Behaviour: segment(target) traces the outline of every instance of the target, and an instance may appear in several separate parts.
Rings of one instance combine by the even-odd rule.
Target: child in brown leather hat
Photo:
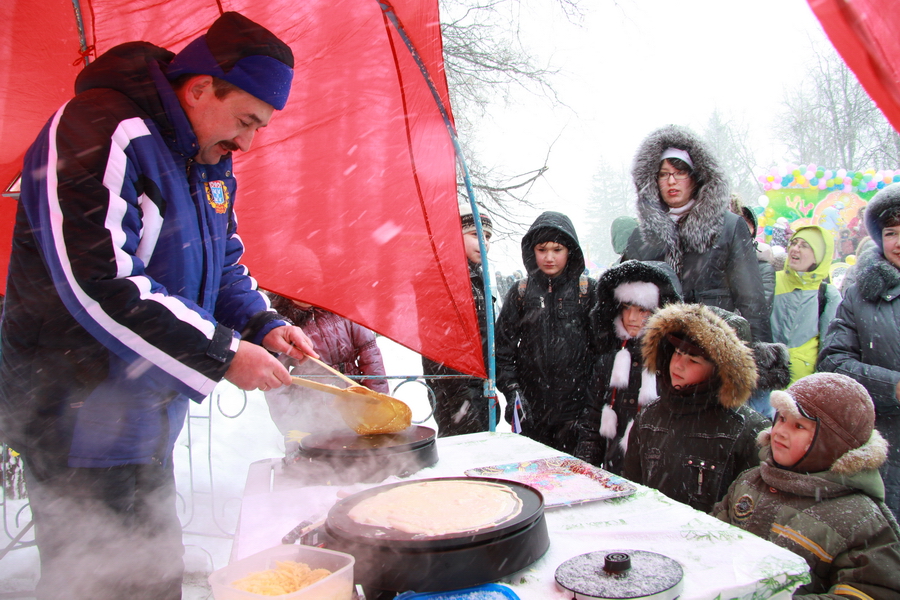
[[[847,375],[820,373],[801,378],[785,391],[772,391],[770,402],[777,411],[773,426],[759,435],[764,458],[760,466],[744,472],[731,486],[726,496],[713,508],[712,515],[803,556],[810,566],[811,583],[796,589],[794,596],[822,594],[850,596],[860,598],[894,598],[900,590],[900,529],[884,502],[884,487],[878,468],[885,460],[888,444],[874,427],[874,405],[865,388]]]

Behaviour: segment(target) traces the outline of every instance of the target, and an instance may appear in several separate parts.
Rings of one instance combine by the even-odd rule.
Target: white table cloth
[[[551,544],[546,554],[529,567],[503,580],[523,600],[569,600],[573,594],[558,587],[553,576],[558,566],[567,559],[588,552],[610,549],[643,550],[663,554],[680,562],[684,568],[684,588],[681,600],[789,598],[793,589],[809,580],[807,564],[803,559],[789,551],[668,498],[653,489],[638,485],[636,494],[628,497],[544,510]],[[280,458],[255,462],[250,467],[231,559],[236,560],[279,544],[282,537],[303,520],[321,518],[338,499],[378,484],[360,484],[349,486],[304,486],[281,471]],[[481,433],[437,439],[438,463],[415,474],[408,479],[463,476],[466,469],[560,456],[559,452],[523,436],[506,433]]]

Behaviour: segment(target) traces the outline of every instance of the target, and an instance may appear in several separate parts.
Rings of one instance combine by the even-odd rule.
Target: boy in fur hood
[[[645,324],[653,312],[661,306],[681,301],[680,284],[672,269],[666,263],[627,261],[604,272],[598,283],[598,305],[591,313],[591,323],[597,339],[598,357],[594,364],[591,383],[588,389],[589,404],[579,424],[581,438],[576,451],[576,457],[616,474],[621,474],[631,425],[641,408],[658,398],[656,376],[643,367],[640,345]]]
[[[760,463],[755,444],[757,434],[765,428],[769,421],[744,405],[757,383],[757,369],[752,351],[725,320],[708,307],[696,304],[672,304],[657,311],[647,323],[642,348],[645,367],[656,374],[660,400],[641,410],[636,419],[630,433],[623,475],[630,480],[655,488],[671,498],[707,513],[723,495],[729,484],[743,471]]]
[[[794,591],[794,597],[897,598],[900,591],[900,530],[884,502],[884,486],[878,470],[887,455],[887,443],[874,427],[875,413],[873,402],[864,387],[846,375],[820,373],[801,378],[785,392],[773,391],[770,401],[777,412],[773,426],[759,435],[764,463],[742,474],[730,487],[727,495],[712,509],[715,516],[792,551],[806,559],[810,568],[811,582]]]

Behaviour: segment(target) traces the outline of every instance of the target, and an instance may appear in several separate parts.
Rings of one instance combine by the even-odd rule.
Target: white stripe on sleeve
[[[74,275],[63,233],[63,218],[58,191],[57,171],[54,165],[58,164],[58,150],[56,142],[56,133],[66,105],[62,106],[53,117],[49,131],[46,182],[46,190],[53,247],[70,289],[77,300],[91,318],[112,336],[141,356],[191,388],[207,394],[217,382],[182,363],[154,346],[107,314],[100,305],[82,289]],[[177,318],[194,326],[210,340],[216,327],[176,299],[167,297],[175,302],[163,304],[175,313]],[[149,290],[150,285],[146,278],[136,277],[131,280],[137,285],[137,280],[145,280],[145,288]],[[193,313],[195,318],[191,319],[187,312]],[[113,169],[106,172],[113,173],[117,171]],[[45,247],[45,252],[52,249]]]

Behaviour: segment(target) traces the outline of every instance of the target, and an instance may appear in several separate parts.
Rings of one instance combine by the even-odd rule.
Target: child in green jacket
[[[900,529],[884,502],[884,487],[878,468],[886,457],[887,443],[874,427],[874,405],[865,388],[849,377],[832,373],[819,373],[802,378],[785,391],[772,391],[770,402],[777,411],[773,426],[760,435],[764,462],[740,475],[711,513],[717,517],[788,549],[805,558],[810,567],[811,583],[796,589],[794,597],[809,595],[848,596],[861,599],[897,598],[900,591]]]

